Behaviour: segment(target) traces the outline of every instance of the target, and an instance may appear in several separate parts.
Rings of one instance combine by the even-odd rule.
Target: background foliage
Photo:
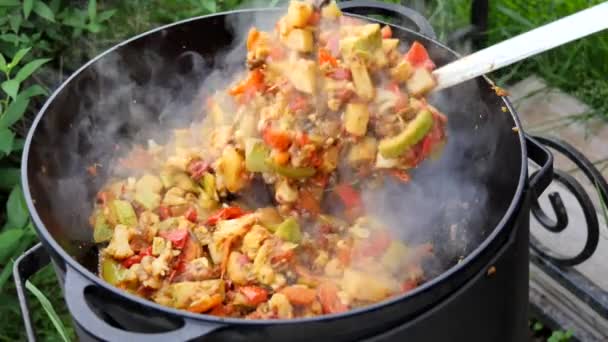
[[[158,26],[187,18],[246,6],[242,0],[99,0],[0,0],[0,207],[0,250],[0,341],[16,341],[25,339],[19,310],[11,275],[13,260],[37,240],[32,224],[28,217],[22,191],[19,185],[19,163],[25,135],[35,114],[49,93],[82,64],[105,49],[124,39]],[[592,115],[606,117],[608,106],[608,82],[605,77],[608,73],[608,65],[604,59],[608,54],[608,32],[576,42],[515,66],[495,75],[503,85],[526,77],[531,73],[538,73],[550,83],[578,96],[594,108]],[[488,43],[496,42],[589,6],[601,0],[491,0],[490,25],[488,33]],[[36,275],[28,287],[31,294],[32,317],[40,340],[49,341],[73,340],[75,336],[52,269],[48,267]],[[433,24],[441,41],[447,41],[451,33],[469,25],[470,1],[458,0],[406,0],[405,4],[423,13]],[[287,0],[256,1],[266,6],[283,5]],[[566,341],[570,335],[558,332],[553,341]],[[399,3],[400,0],[384,0]]]

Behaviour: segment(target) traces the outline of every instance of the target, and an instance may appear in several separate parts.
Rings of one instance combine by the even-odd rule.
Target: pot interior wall
[[[96,248],[91,244],[92,234],[88,221],[96,191],[106,180],[109,167],[130,143],[146,144],[150,137],[162,143],[169,128],[184,126],[204,108],[204,94],[220,89],[234,69],[244,67],[243,35],[254,21],[259,26],[271,27],[276,17],[274,12],[241,12],[190,21],[151,33],[118,47],[91,64],[60,89],[48,105],[35,131],[28,157],[28,178],[36,209],[48,232],[72,256],[92,270],[96,267]],[[501,112],[502,100],[496,96],[484,80],[476,80],[450,89],[434,97],[431,102],[449,117],[449,141],[441,158],[434,162],[426,162],[413,173],[413,182],[403,187],[393,184],[382,200],[382,210],[402,213],[402,232],[405,238],[422,241],[435,240],[438,253],[436,272],[443,270],[476,247],[494,229],[511,202],[518,183],[521,164],[521,148],[518,137],[511,129],[515,125],[511,114]],[[393,29],[394,34],[405,41],[423,40],[436,64],[442,65],[455,58],[449,51],[408,31]],[[98,175],[91,177],[86,168],[96,164]]]

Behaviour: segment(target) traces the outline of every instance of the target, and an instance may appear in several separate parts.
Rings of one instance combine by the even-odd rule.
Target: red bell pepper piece
[[[406,293],[412,290],[417,287],[417,282],[413,280],[408,279],[403,282],[401,286],[401,291],[404,293]]]
[[[287,132],[273,129],[271,128],[266,128],[263,133],[263,138],[266,144],[272,147],[281,151],[287,150],[291,144],[291,137]]]
[[[234,219],[242,216],[248,213],[239,207],[234,206],[232,207],[222,208],[214,214],[207,218],[206,223],[208,225],[214,225],[220,220]]]
[[[392,37],[392,30],[390,26],[386,25],[381,29],[382,38],[387,39]]]
[[[359,192],[350,185],[346,184],[341,184],[336,186],[334,190],[341,200],[346,208],[347,209],[362,207],[362,200]]]
[[[187,220],[191,222],[196,223],[197,219],[197,211],[195,207],[190,207],[185,213],[184,215]]]
[[[410,62],[414,67],[424,67],[430,70],[435,68],[434,64],[430,58],[426,49],[422,44],[417,41],[415,41],[410,48],[410,49],[405,56],[406,60]]]
[[[318,55],[318,59],[319,65],[324,65],[322,64],[328,63],[333,67],[334,67],[338,66],[337,61],[328,50],[323,48],[319,48]]]
[[[268,300],[268,291],[262,287],[256,286],[243,286],[239,288],[239,292],[243,294],[246,298],[248,302],[251,306],[256,306]]]
[[[234,96],[243,94],[248,93],[252,93],[258,91],[262,91],[264,88],[264,74],[258,69],[253,69],[246,80],[233,87],[229,90],[229,94]]]
[[[138,254],[132,256],[122,261],[122,265],[126,268],[130,268],[131,266],[135,264],[140,263],[144,256],[147,256],[152,255],[152,246],[148,246],[147,248],[143,250]]]
[[[159,209],[159,215],[161,220],[164,220],[172,216],[169,208],[165,206],[160,206]]]
[[[321,16],[320,12],[316,11],[314,11],[309,18],[309,19],[307,23],[308,25],[315,26],[319,23]]]
[[[185,245],[189,236],[189,230],[185,229],[175,229],[167,231],[160,231],[159,236],[164,238],[172,242],[172,248],[182,249]]]

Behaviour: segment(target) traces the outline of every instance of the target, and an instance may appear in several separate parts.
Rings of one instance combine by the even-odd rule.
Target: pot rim
[[[119,296],[124,297],[141,305],[150,307],[163,313],[184,318],[215,323],[248,326],[260,326],[282,324],[295,324],[323,322],[351,317],[388,306],[430,290],[440,283],[460,272],[482,253],[506,227],[508,222],[517,211],[527,183],[527,150],[523,130],[519,119],[510,101],[505,97],[501,97],[518,130],[518,135],[522,158],[517,188],[509,206],[500,221],[488,236],[460,262],[444,271],[439,275],[405,294],[396,295],[376,303],[347,311],[343,313],[323,315],[306,318],[283,319],[271,320],[232,318],[227,318],[203,314],[198,314],[161,305],[149,300],[133,295],[107,283],[83,266],[64,250],[48,231],[44,223],[38,214],[30,191],[28,175],[28,160],[30,148],[37,128],[48,108],[69,83],[78,76],[86,69],[104,57],[140,38],[195,21],[229,15],[239,15],[243,13],[277,11],[281,8],[248,8],[222,12],[190,18],[155,28],[137,35],[117,44],[101,53],[86,63],[66,79],[53,93],[47,100],[36,116],[30,128],[24,146],[21,165],[21,181],[27,206],[39,236],[42,241],[47,244],[64,260],[66,267],[78,272],[93,284]],[[385,22],[377,19],[344,12],[350,16],[363,18],[367,20],[389,25],[429,41],[456,56],[461,57],[458,53],[436,40],[405,27]],[[493,84],[488,77],[482,76],[489,85]]]

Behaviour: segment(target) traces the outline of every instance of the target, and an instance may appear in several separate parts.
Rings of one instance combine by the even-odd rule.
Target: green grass
[[[18,302],[14,285],[11,280],[6,286],[0,296],[0,341],[21,341],[25,340],[25,334]],[[68,340],[75,340],[75,333],[71,325],[71,321],[67,309],[63,300],[63,296],[57,282],[57,279],[51,266],[47,266],[31,278],[31,283],[35,285],[45,296],[56,312],[64,328],[65,333]],[[28,300],[31,311],[31,318],[34,324],[38,340],[43,341],[64,341],[40,301],[28,291]]]
[[[551,86],[559,88],[577,97],[592,108],[592,113],[585,118],[598,117],[608,119],[608,71],[608,64],[605,60],[608,56],[608,32],[603,32],[565,45],[508,68],[504,71],[496,73],[495,77],[503,84],[509,84],[525,78],[532,74],[536,74],[542,77]],[[518,34],[602,2],[601,0],[504,0],[500,1],[491,1],[489,40],[489,44],[498,42]]]

